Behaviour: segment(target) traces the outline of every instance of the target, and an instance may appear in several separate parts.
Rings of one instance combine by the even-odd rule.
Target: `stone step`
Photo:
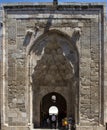
[[[48,129],[37,128],[35,129],[31,129],[34,130],[60,130],[58,129],[50,129],[46,128]]]

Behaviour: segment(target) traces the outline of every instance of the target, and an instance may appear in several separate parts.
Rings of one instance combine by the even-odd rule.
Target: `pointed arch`
[[[29,55],[32,51],[35,52],[34,48],[35,48],[40,45],[37,45],[42,41],[47,39],[49,37],[55,35],[53,36],[57,36],[61,38],[61,37],[66,40],[70,47],[73,48],[78,54],[78,50],[76,44],[73,43],[75,42],[73,42],[71,37],[73,36],[70,36],[64,32],[63,32],[59,30],[54,29],[50,30],[48,32],[44,33],[41,35],[36,39],[34,39],[33,43],[28,52]]]
[[[51,92],[47,94],[42,97],[40,104],[40,110],[41,108],[40,113],[41,117],[40,121],[41,119],[41,126],[43,127],[47,127],[42,125],[45,125],[43,124],[42,124],[43,120],[47,119],[48,117],[50,120],[51,116],[49,113],[49,109],[54,106],[55,107],[56,107],[58,111],[57,116],[56,114],[58,121],[57,119],[58,123],[58,126],[61,127],[61,123],[62,119],[66,117],[67,115],[67,102],[64,96],[63,97],[60,93],[56,92]],[[55,103],[52,99],[53,94],[55,97],[56,95],[56,100]]]
[[[67,102],[67,116],[69,116],[72,114],[75,119],[75,105],[76,103],[74,102],[78,100],[78,93],[75,94],[75,92],[78,92],[78,79],[79,75],[78,70],[78,61],[79,63],[78,51],[76,45],[72,42],[71,37],[64,33],[58,30],[51,30],[46,33],[41,35],[41,36],[34,40],[32,47],[31,47],[29,52],[30,64],[30,72],[29,70],[32,79],[33,103],[33,122],[37,125],[35,126],[39,126],[40,122],[40,107],[41,97],[45,94],[51,93],[53,91],[60,94],[64,95],[66,96],[64,96]],[[79,107],[77,106],[76,106],[77,108]]]

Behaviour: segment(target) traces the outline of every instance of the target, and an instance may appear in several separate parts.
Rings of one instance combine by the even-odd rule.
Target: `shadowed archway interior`
[[[50,127],[47,123],[47,121],[48,117],[51,121],[51,115],[49,113],[49,108],[52,106],[56,106],[58,109],[58,114],[56,115],[57,117],[58,123],[58,127],[61,127],[61,123],[62,119],[66,117],[67,115],[67,104],[65,99],[61,94],[54,92],[50,92],[52,93],[49,93],[42,98],[40,105],[40,116],[41,120],[40,118],[41,123],[41,127],[45,127],[46,128]],[[53,94],[56,98],[56,100],[53,100],[52,98]]]

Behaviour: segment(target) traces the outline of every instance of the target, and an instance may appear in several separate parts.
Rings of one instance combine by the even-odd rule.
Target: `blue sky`
[[[8,3],[13,2],[52,2],[54,0],[0,0],[0,3],[7,3],[10,2]],[[106,0],[57,0],[60,2],[106,2]]]

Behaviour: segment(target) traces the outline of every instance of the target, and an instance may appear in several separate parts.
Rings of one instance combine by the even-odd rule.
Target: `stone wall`
[[[2,29],[3,25],[2,18],[2,5],[0,5],[0,128],[1,126],[1,99],[2,93],[1,89],[2,85]]]
[[[104,100],[103,102],[104,91],[103,91],[106,84],[103,79],[104,70],[103,66],[104,62],[103,55],[104,43],[103,30],[104,26],[103,15],[103,5],[100,4],[96,5],[84,4],[66,5],[66,3],[55,7],[50,3],[45,4],[47,5],[42,4],[41,6],[37,4],[31,5],[20,5],[4,5],[4,17],[5,21],[3,26],[5,31],[3,46],[3,68],[2,66],[3,80],[2,82],[3,86],[3,95],[2,99],[3,103],[2,109],[3,117],[2,127],[5,129],[12,129],[12,127],[19,129],[19,125],[23,129],[27,129],[32,128],[32,97],[32,88],[35,82],[42,86],[41,77],[38,81],[40,67],[49,66],[47,62],[46,66],[44,62],[43,54],[46,55],[46,49],[41,51],[41,48],[43,48],[47,42],[54,41],[54,45],[58,41],[61,43],[57,45],[62,46],[63,54],[61,51],[61,57],[65,52],[65,57],[69,59],[69,58],[73,59],[69,62],[72,63],[75,71],[74,82],[75,85],[69,84],[74,87],[69,87],[69,89],[74,89],[75,94],[74,109],[74,113],[76,123],[76,127],[78,130],[82,129],[96,130],[100,129],[103,130],[104,119],[103,114],[104,110],[103,108]],[[55,41],[55,37],[49,39],[50,33],[52,29],[57,32],[61,32],[60,35],[69,39],[67,41],[61,40],[64,38],[58,37]],[[56,84],[56,80],[61,77],[53,78],[55,83],[49,82],[45,87],[46,92],[50,92],[48,85],[61,86],[60,84]],[[67,94],[64,93],[62,89],[58,88],[58,86],[56,90],[54,87],[52,89],[65,94],[66,98],[70,96],[71,93]],[[34,90],[38,95],[38,92],[42,93],[41,86]],[[35,95],[38,99],[40,101],[41,97],[45,94],[45,92],[40,96]],[[34,78],[34,70],[38,73],[38,77]],[[53,45],[49,44],[49,49],[55,48]],[[72,98],[67,104],[72,104]],[[64,43],[70,41],[69,46]],[[64,75],[61,70],[62,77],[65,78]],[[74,49],[76,50],[73,53],[70,51]],[[39,113],[37,113],[37,118],[39,118]],[[51,53],[46,57],[50,57]],[[36,71],[35,68],[35,67],[39,68]],[[38,106],[41,103],[37,102]],[[46,71],[45,68],[42,73]],[[105,79],[106,77],[106,70],[105,72]],[[35,80],[33,82],[32,76]],[[59,56],[55,57],[55,58],[59,58]],[[50,60],[54,60],[51,57]],[[105,70],[106,68],[106,62],[105,64]],[[44,80],[44,85],[46,81]],[[71,50],[68,48],[72,48]],[[57,63],[61,63],[57,61]],[[38,62],[43,61],[40,63]]]
[[[98,123],[99,125],[99,112],[100,114],[99,107],[100,97],[99,93],[100,77],[100,56],[99,58],[100,53],[98,33],[98,23],[93,20],[89,21],[87,21],[87,23],[83,30],[81,31],[83,31],[80,42],[81,46],[80,59],[80,78],[81,76],[80,85],[81,86],[80,91],[81,96],[80,98],[81,106],[80,104],[81,117],[82,119],[80,120],[83,120],[87,118],[86,125],[88,122],[88,121],[93,124],[96,123],[94,124]]]
[[[107,113],[107,99],[106,101],[107,97],[107,59],[106,61],[107,53],[107,36],[106,38],[107,34],[107,9],[105,6],[104,14],[105,12],[105,16],[103,20],[105,21],[104,32],[104,44],[105,42],[104,47],[104,111],[105,109],[104,114],[104,120],[106,124],[107,127],[107,115],[106,117]]]

